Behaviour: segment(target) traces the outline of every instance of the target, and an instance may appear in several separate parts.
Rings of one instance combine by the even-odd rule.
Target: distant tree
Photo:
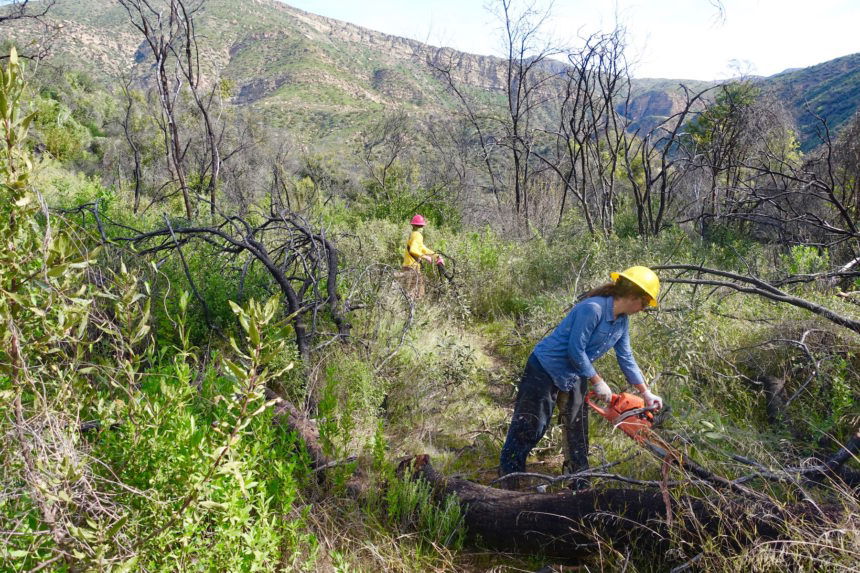
[[[811,229],[811,234],[820,245],[834,247],[840,244],[850,252],[855,265],[860,254],[860,177],[860,154],[857,138],[860,134],[860,113],[857,113],[837,137],[832,134],[826,120],[819,117],[819,134],[822,145],[801,164],[800,169],[789,169],[785,174],[796,181],[798,192],[793,198],[802,201],[802,222]]]
[[[38,34],[38,41],[17,47],[22,50],[20,57],[27,59],[40,60],[44,58],[49,54],[53,38],[58,34],[60,26],[49,22],[45,17],[55,4],[56,0],[7,0],[0,3],[0,29],[4,26],[19,25],[23,22],[34,23],[42,29]],[[6,59],[8,50],[4,50],[0,59]]]
[[[462,118],[453,118],[437,115],[429,118],[422,126],[421,134],[431,147],[426,155],[428,160],[422,168],[422,176],[427,182],[428,188],[446,189],[454,200],[458,200],[466,189],[479,185],[474,173],[473,165],[481,161],[474,152],[476,147],[472,145],[472,133],[469,123]]]
[[[193,17],[201,5],[201,0],[117,0],[127,11],[131,23],[142,35],[154,59],[155,84],[162,116],[162,128],[166,144],[164,148],[168,169],[182,196],[187,219],[193,218],[192,191],[197,190],[207,197],[211,214],[215,215],[216,193],[223,159],[220,148],[224,122],[217,120],[211,110],[218,102],[220,83],[212,80],[210,90],[205,91],[200,68],[200,58]],[[205,150],[205,159],[194,172],[192,189],[190,158],[188,154],[191,136],[187,136],[182,126],[181,105],[183,92],[191,97],[203,129],[201,144]]]
[[[498,0],[496,14],[502,25],[505,54],[507,116],[502,127],[504,131],[498,143],[507,149],[512,163],[511,181],[513,185],[515,211],[528,225],[529,217],[529,199],[530,173],[533,165],[532,146],[536,131],[539,127],[536,113],[550,98],[550,91],[543,89],[555,76],[547,62],[550,57],[558,54],[562,51],[546,39],[543,33],[544,26],[551,16],[551,6],[541,9],[534,1],[521,6],[514,0]]]
[[[684,155],[679,152],[679,143],[686,135],[683,129],[694,107],[700,104],[710,88],[694,93],[682,85],[685,96],[685,104],[679,111],[644,133],[638,128],[631,134],[624,133],[625,147],[623,154],[625,165],[625,173],[629,183],[637,218],[638,234],[643,237],[658,235],[663,228],[677,219],[685,210],[681,190],[684,178],[689,176],[690,163]]]
[[[496,138],[493,134],[498,121],[498,115],[493,111],[485,109],[469,97],[464,89],[455,78],[455,70],[462,62],[463,54],[446,49],[439,49],[426,57],[426,64],[456,97],[459,104],[463,127],[472,132],[463,134],[463,144],[475,150],[467,153],[480,171],[484,173],[483,184],[479,183],[476,185],[491,193],[495,199],[497,208],[501,211],[502,175],[502,168],[496,158]],[[434,137],[433,139],[438,148],[444,138]]]
[[[723,194],[722,218],[762,239],[769,239],[776,237],[783,242],[794,233],[794,225],[789,219],[783,220],[778,211],[774,210],[774,198],[779,203],[783,197],[795,187],[795,182],[779,174],[784,170],[793,171],[802,165],[802,155],[800,151],[795,121],[779,100],[771,94],[761,93],[746,114],[747,143],[742,159],[736,187],[727,188]]]
[[[796,149],[796,143],[787,151],[779,145],[772,145],[769,150],[768,160],[752,165],[758,185],[749,187],[749,202],[756,201],[752,213],[756,222],[778,230],[780,240],[787,245],[812,245],[819,249],[828,249],[834,252],[833,261],[844,273],[860,264],[860,158],[858,151],[857,138],[860,133],[860,115],[856,115],[837,137],[833,136],[825,119],[818,117],[821,146],[803,158]]]
[[[560,224],[570,193],[576,198],[590,232],[595,232],[595,210],[602,232],[609,233],[613,229],[616,198],[616,183],[621,172],[624,135],[628,123],[615,109],[630,95],[630,79],[624,52],[624,30],[617,29],[607,34],[595,34],[586,38],[583,47],[567,54],[569,64],[563,71],[564,83],[558,103],[559,128],[556,134],[556,155],[559,162],[553,168],[560,178],[563,190],[558,219]]]
[[[369,187],[374,201],[384,200],[388,202],[392,201],[392,196],[396,167],[400,161],[406,158],[412,144],[414,127],[410,118],[404,110],[395,110],[385,114],[381,119],[370,126],[362,135],[361,159],[365,166],[370,182]]]
[[[512,191],[512,205],[515,219],[528,225],[530,220],[530,190],[533,184],[540,186],[540,162],[534,153],[536,146],[547,141],[545,119],[547,107],[553,96],[552,83],[561,64],[550,61],[551,56],[562,53],[545,37],[544,28],[550,16],[550,8],[540,8],[537,2],[524,3],[513,0],[499,0],[488,7],[500,23],[503,58],[499,68],[500,75],[504,78],[504,108],[500,109],[482,102],[455,78],[462,57],[448,50],[440,49],[427,58],[427,63],[458,99],[465,121],[471,126],[476,154],[486,174],[485,185],[494,195],[500,209],[502,192],[509,187]]]
[[[46,15],[56,2],[56,0],[41,0],[37,1],[25,0],[8,0],[0,6],[0,24],[4,24],[11,20],[30,19],[39,19]]]
[[[132,209],[134,214],[137,214],[139,209],[143,176],[142,159],[142,153],[141,146],[138,142],[135,136],[135,131],[132,126],[132,115],[134,107],[134,98],[130,90],[130,82],[126,82],[123,91],[127,103],[125,111],[125,115],[122,122],[123,130],[126,140],[132,152],[133,164],[133,169],[132,178],[134,187],[133,196],[134,197]]]
[[[760,94],[760,89],[748,80],[722,85],[718,88],[714,102],[692,119],[686,129],[685,146],[692,163],[707,173],[707,195],[700,200],[699,219],[702,235],[706,236],[711,222],[725,214],[723,207],[733,200],[732,194],[739,186],[744,160],[751,148],[752,131],[749,127],[753,106]]]

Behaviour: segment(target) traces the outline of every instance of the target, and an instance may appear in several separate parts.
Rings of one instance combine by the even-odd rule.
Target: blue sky
[[[634,62],[633,76],[712,80],[736,76],[739,72],[770,76],[788,68],[808,66],[844,55],[860,52],[860,35],[856,30],[860,22],[860,0],[722,0],[722,18],[714,0],[556,0],[548,32],[562,44],[575,45],[578,36],[612,29],[617,18],[628,30],[628,58]],[[286,0],[287,5],[388,33],[474,53],[500,55],[499,23],[485,8],[486,0]]]

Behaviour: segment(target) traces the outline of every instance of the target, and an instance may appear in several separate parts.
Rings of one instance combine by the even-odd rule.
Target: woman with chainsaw
[[[588,469],[588,421],[585,397],[591,391],[592,397],[608,403],[613,393],[592,363],[613,347],[619,365],[627,380],[641,394],[647,408],[662,408],[662,398],[650,392],[632,353],[629,334],[629,317],[649,306],[656,307],[660,285],[657,275],[648,267],[634,266],[619,273],[611,273],[612,282],[586,293],[554,330],[536,345],[528,360],[519,384],[515,408],[500,459],[500,475],[524,471],[527,457],[546,431],[556,402],[559,408],[559,423],[563,425],[563,436],[565,461],[563,471],[569,474]],[[587,487],[588,479],[580,479],[571,484],[576,488]]]
[[[424,280],[421,270],[421,262],[432,263],[439,265],[444,264],[443,258],[424,245],[422,230],[426,223],[425,217],[417,213],[411,220],[412,231],[407,241],[400,276],[405,289],[412,299],[418,299],[424,296],[425,289]]]

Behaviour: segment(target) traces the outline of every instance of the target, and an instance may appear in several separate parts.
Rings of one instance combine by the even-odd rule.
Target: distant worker
[[[559,423],[563,425],[564,473],[569,474],[588,469],[588,419],[585,398],[590,389],[599,400],[609,403],[613,392],[591,363],[613,348],[619,365],[627,380],[643,397],[646,407],[657,409],[662,408],[662,398],[650,392],[633,356],[629,335],[629,316],[638,313],[647,306],[656,307],[660,285],[657,275],[647,267],[633,266],[620,273],[614,272],[609,275],[613,281],[586,293],[552,332],[535,346],[528,360],[519,384],[515,408],[500,459],[500,475],[524,471],[528,455],[547,430],[557,400],[559,411]],[[571,484],[576,489],[587,487],[588,479],[579,479]]]
[[[426,224],[425,218],[417,213],[411,220],[412,231],[407,241],[402,266],[401,276],[406,290],[413,300],[423,297],[425,293],[424,278],[421,271],[421,263],[427,263],[444,264],[443,258],[424,245],[422,229]]]

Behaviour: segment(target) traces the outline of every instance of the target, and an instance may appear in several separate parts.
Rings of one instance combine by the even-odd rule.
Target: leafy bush
[[[421,213],[432,226],[439,227],[443,225],[456,229],[461,225],[460,213],[443,189],[425,189],[420,186],[415,166],[408,166],[396,161],[385,173],[385,182],[370,178],[364,182],[365,194],[354,198],[363,217],[367,219],[385,219],[395,222],[406,222],[416,213]]]
[[[78,122],[72,115],[72,111],[61,103],[51,99],[41,99],[36,100],[36,120],[34,126],[37,137],[51,155],[59,160],[65,161],[83,158],[92,139],[91,130]]]
[[[782,262],[788,273],[793,274],[812,274],[824,271],[828,269],[830,265],[829,252],[825,249],[820,249],[813,246],[797,245],[790,248],[789,253],[781,256]]]
[[[465,533],[462,522],[462,513],[457,496],[451,493],[439,507],[432,501],[432,486],[424,480],[396,480],[389,483],[385,497],[388,520],[392,526],[402,531],[417,530],[422,542],[432,545],[440,545],[457,549],[462,547]]]
[[[0,152],[2,233],[16,248],[5,249],[0,270],[0,310],[4,317],[0,351],[0,396],[5,414],[0,422],[3,435],[14,437],[0,447],[0,484],[10,496],[0,507],[4,523],[15,523],[16,533],[0,552],[4,568],[20,570],[51,565],[57,570],[268,570],[274,562],[286,568],[313,569],[319,545],[307,530],[305,514],[297,510],[298,487],[308,465],[290,435],[272,422],[272,402],[266,402],[262,391],[269,377],[278,377],[286,367],[271,369],[285,348],[283,337],[267,341],[266,331],[277,312],[277,303],[231,305],[244,334],[240,342],[231,341],[232,358],[219,361],[225,376],[200,367],[187,329],[188,294],[179,295],[177,313],[166,315],[176,329],[177,348],[156,347],[151,331],[148,286],[121,264],[120,273],[92,268],[94,258],[67,234],[65,222],[40,208],[37,193],[30,187],[30,161],[21,144],[33,115],[20,117],[14,105],[24,88],[14,51],[0,77],[0,111],[6,119]],[[85,271],[102,274],[98,281],[87,281]]]

